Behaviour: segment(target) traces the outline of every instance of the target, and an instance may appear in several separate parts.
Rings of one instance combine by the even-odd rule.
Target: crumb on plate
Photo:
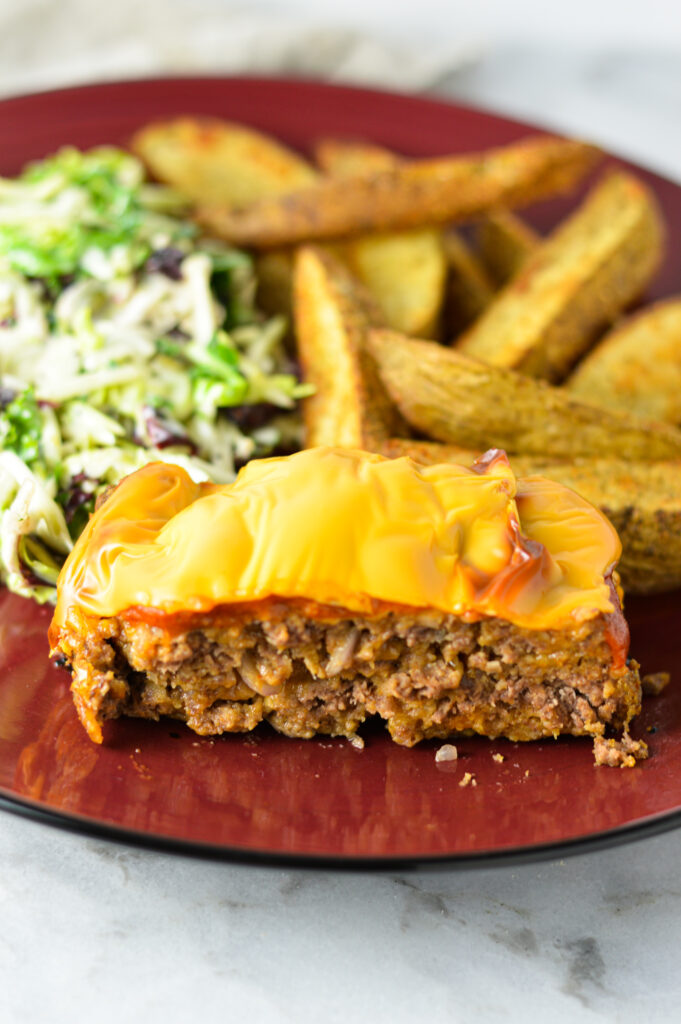
[[[643,676],[641,680],[643,694],[646,696],[658,696],[670,682],[670,672],[658,672],[649,674]]]

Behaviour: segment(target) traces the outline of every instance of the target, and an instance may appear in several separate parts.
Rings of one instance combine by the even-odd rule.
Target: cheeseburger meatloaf
[[[193,483],[181,469],[157,463],[125,479],[94,515],[62,572],[50,636],[53,653],[71,667],[73,695],[79,715],[92,740],[101,741],[101,723],[121,715],[177,718],[202,735],[251,730],[263,720],[289,736],[339,735],[361,744],[357,731],[368,716],[381,716],[395,741],[404,745],[465,732],[522,741],[567,734],[594,738],[598,763],[632,764],[646,749],[628,736],[627,726],[640,707],[641,688],[636,664],[627,660],[628,635],[611,569],[620,551],[616,534],[601,514],[564,487],[538,479],[517,482],[503,453],[492,453],[470,469],[453,466],[420,468],[408,460],[330,449],[315,449],[289,457],[250,463],[230,487]]]

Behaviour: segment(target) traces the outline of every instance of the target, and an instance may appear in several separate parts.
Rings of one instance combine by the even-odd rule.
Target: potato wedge
[[[294,269],[294,308],[298,352],[305,381],[314,385],[317,392],[302,401],[306,448],[321,445],[375,449],[380,442],[392,434],[399,434],[405,428],[401,418],[387,396],[371,356],[365,349],[365,336],[370,325],[381,321],[381,315],[372,299],[351,276],[345,267],[326,251],[313,247],[302,247],[296,254]]]
[[[513,470],[520,476],[541,475],[570,487],[603,512],[611,521],[619,533],[623,549],[618,568],[624,588],[628,593],[648,593],[665,591],[681,586],[681,462],[632,462],[621,459],[582,459],[575,462],[550,460],[529,456],[511,456]],[[433,442],[411,441],[397,438],[382,443],[381,453],[392,458],[408,456],[424,466],[447,461],[469,466],[479,453]]]
[[[364,235],[344,246],[344,258],[351,271],[369,290],[382,310],[387,325],[406,334],[435,338],[439,334],[446,279],[446,264],[440,231],[425,228],[420,230]]]
[[[351,268],[377,297],[385,313],[388,326],[415,336],[436,338],[442,303],[443,282],[446,274],[444,319],[447,334],[456,334],[472,323],[492,299],[494,288],[483,267],[461,236],[451,229],[442,234],[437,228],[364,237],[366,242],[349,243]],[[314,148],[315,161],[327,174],[346,176],[373,174],[396,166],[398,158],[388,150],[372,144],[330,138],[319,141]],[[372,238],[380,241],[372,246]]]
[[[594,147],[578,142],[540,136],[482,153],[407,162],[373,175],[327,179],[289,196],[262,200],[239,209],[204,202],[197,215],[206,228],[236,244],[264,248],[368,232],[420,227],[469,218],[497,205],[516,206],[568,190],[593,166],[600,155]]]
[[[481,454],[480,450],[474,450],[440,442],[400,437],[390,437],[380,444],[379,453],[388,458],[408,457],[422,465],[431,465],[449,462],[464,465],[469,465]]]
[[[580,456],[606,456],[648,461],[681,458],[681,431],[671,426],[578,402],[561,389],[508,370],[492,367],[437,344],[411,339],[386,330],[370,330],[366,345],[375,358],[386,389],[406,420],[420,431],[437,440],[466,448],[481,449],[500,446],[510,453],[569,458]]]
[[[392,169],[400,159],[396,154],[385,148],[372,143],[334,138],[324,138],[317,141],[313,147],[313,155],[316,163],[325,174],[344,177],[362,176]]]
[[[639,415],[681,425],[681,298],[675,298],[646,308],[606,335],[582,362],[563,385],[574,397],[611,409],[623,409]]]
[[[527,224],[510,210],[498,209],[487,214],[477,228],[476,234],[477,246],[481,261],[491,280],[499,287],[505,285],[520,269],[541,241],[540,236]]]
[[[221,203],[239,206],[264,197],[284,194],[314,183],[319,175],[305,159],[266,135],[243,125],[206,118],[184,118],[149,124],[136,133],[131,140],[131,148],[143,161],[155,177],[175,187],[195,203]]]
[[[346,243],[344,258],[353,273],[372,293],[383,312],[387,325],[404,333],[433,338],[438,335],[445,289],[446,263],[439,229],[422,228],[406,231],[363,235]],[[338,177],[372,173],[392,168],[399,164],[399,157],[380,147],[323,139],[314,151],[323,169]]]
[[[606,326],[642,292],[660,263],[663,245],[663,224],[657,204],[649,189],[631,174],[619,171],[608,174],[589,195],[584,203],[541,245],[473,327],[456,343],[459,351],[495,366],[510,368],[555,382],[560,381]]]
[[[457,232],[450,230],[443,233],[443,246],[448,268],[444,318],[447,337],[456,337],[472,324],[484,311],[494,298],[494,286],[486,271],[475,254]]]

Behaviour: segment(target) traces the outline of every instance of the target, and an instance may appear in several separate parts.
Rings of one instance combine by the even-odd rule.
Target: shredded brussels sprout
[[[53,600],[58,571],[103,489],[148,462],[160,460],[184,466],[194,479],[229,482],[239,465],[251,458],[298,446],[297,399],[309,393],[289,367],[282,343],[286,325],[280,317],[267,320],[254,308],[255,280],[250,256],[217,242],[200,238],[196,226],[184,218],[184,199],[167,187],[145,183],[142,165],[131,154],[104,146],[84,153],[71,147],[27,168],[17,179],[0,179],[0,581],[16,592],[43,602]]]

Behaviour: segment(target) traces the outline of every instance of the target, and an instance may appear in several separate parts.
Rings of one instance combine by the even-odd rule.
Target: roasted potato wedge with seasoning
[[[206,229],[236,244],[264,248],[351,235],[371,231],[387,231],[419,227],[469,219],[494,206],[518,206],[565,191],[574,186],[600,157],[598,150],[583,143],[556,138],[535,136],[502,148],[481,153],[406,162],[369,176],[331,177],[284,197],[271,197],[240,208],[204,202],[196,213]]]
[[[657,204],[650,190],[631,174],[619,171],[610,173],[594,188],[580,208],[543,242],[483,315],[457,343],[459,351],[495,366],[515,369],[526,374],[557,382],[563,379],[580,357],[591,347],[599,333],[641,294],[659,265],[663,246],[663,224]]]
[[[453,350],[430,342],[411,339],[387,330],[370,330],[367,340],[368,349],[375,359],[386,389],[404,417],[412,426],[434,439],[466,448],[481,450],[491,447],[501,447],[512,453],[565,458],[606,455],[636,460],[681,459],[681,431],[671,426],[578,402],[563,390],[513,371],[489,366]]]
[[[517,274],[541,241],[540,237],[534,230],[512,211],[500,209],[491,212],[485,216],[477,228],[476,235],[478,253],[485,270],[496,286],[501,287]]]
[[[621,409],[644,416],[681,425],[681,298],[677,297],[646,308],[607,334],[577,367],[564,386],[574,397],[610,409]]]
[[[316,392],[302,402],[306,447],[329,445],[375,450],[380,442],[391,435],[401,433],[404,427],[401,417],[387,396],[372,358],[365,348],[366,333],[371,325],[381,321],[381,314],[373,300],[340,262],[327,252],[316,247],[302,247],[296,254],[294,268],[294,308],[298,353],[305,382],[313,384]]]
[[[343,250],[344,258],[353,273],[371,292],[383,312],[387,325],[404,333],[434,338],[438,335],[445,288],[446,266],[441,234],[438,229],[423,228],[408,231],[368,234],[348,241]],[[399,160],[395,155],[380,147],[326,140],[318,144],[316,151],[317,158],[325,172],[341,177],[372,173],[398,166]]]
[[[649,593],[669,590],[681,586],[681,462],[631,462],[623,459],[605,458],[556,461],[533,456],[511,456],[514,472],[521,476],[539,474],[570,487],[608,516],[620,535],[624,550],[618,568],[625,590],[632,593]],[[444,444],[392,437],[382,444],[381,453],[390,458],[408,456],[424,466],[445,462],[468,465],[481,453]]]
[[[443,233],[443,245],[448,269],[444,316],[445,328],[448,337],[455,337],[466,329],[480,316],[493,300],[495,290],[492,282],[477,256],[457,232],[450,230]]]
[[[446,331],[452,334],[462,330],[475,320],[491,299],[494,289],[482,266],[461,236],[451,229],[443,233],[437,228],[370,236],[348,245],[350,265],[353,271],[375,294],[385,313],[388,326],[414,336],[434,338],[438,333],[440,316],[443,311]],[[325,172],[338,176],[367,175],[394,167],[399,159],[388,150],[372,144],[332,139],[323,139],[314,147],[315,160]]]
[[[267,135],[242,125],[213,119],[186,118],[149,124],[137,132],[131,140],[131,148],[143,161],[156,178],[175,187],[195,203],[215,203],[238,206],[266,197],[284,194],[314,183],[318,176],[314,168],[303,158]]]

